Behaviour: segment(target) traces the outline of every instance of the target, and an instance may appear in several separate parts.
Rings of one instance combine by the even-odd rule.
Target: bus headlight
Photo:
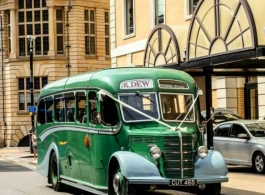
[[[150,152],[150,156],[155,159],[157,159],[161,157],[162,153],[161,149],[158,147],[154,145],[152,146],[151,147]]]
[[[208,150],[206,146],[201,146],[197,149],[197,153],[198,157],[202,158],[202,159],[206,158],[208,154]]]

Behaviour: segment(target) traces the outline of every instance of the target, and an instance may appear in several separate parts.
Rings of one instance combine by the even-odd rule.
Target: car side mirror
[[[247,134],[243,133],[242,134],[238,134],[237,137],[241,139],[249,139],[249,136]]]
[[[100,112],[94,111],[93,114],[93,123],[96,124],[100,124],[101,122],[101,117]]]

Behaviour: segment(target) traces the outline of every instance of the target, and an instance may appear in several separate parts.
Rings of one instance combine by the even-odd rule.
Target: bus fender
[[[55,152],[57,160],[57,162],[60,162],[59,159],[59,152],[57,147],[55,143],[51,143],[49,149],[48,149],[42,162],[38,165],[37,170],[39,173],[45,177],[48,177],[49,171],[50,158],[53,151],[54,152]],[[57,163],[57,167],[58,173],[59,176],[59,171],[61,170],[59,166],[60,163]]]
[[[197,156],[196,155],[195,164],[195,176],[215,175],[226,176],[228,173],[228,171],[226,163],[221,153],[217,151],[211,150],[209,150],[209,152],[208,156],[204,159],[202,159]]]
[[[122,151],[118,151],[113,154],[110,159],[109,164],[109,171],[113,171],[116,167],[118,163],[122,173],[128,180],[132,177],[154,177],[161,176],[157,167],[155,164],[143,157],[137,154],[132,152]]]

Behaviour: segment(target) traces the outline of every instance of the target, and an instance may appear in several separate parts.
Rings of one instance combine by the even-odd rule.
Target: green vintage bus
[[[203,143],[203,132],[200,126],[200,114],[198,97],[201,93],[192,77],[185,72],[164,68],[131,68],[105,69],[73,76],[47,84],[41,91],[38,103],[36,130],[37,128],[38,160],[37,171],[48,179],[48,183],[52,184],[53,190],[58,191],[68,185],[96,194],[122,195],[137,194],[144,190],[171,189],[181,190],[186,188],[197,194],[218,195],[221,190],[221,183],[228,181],[226,164],[222,156],[219,152],[207,149]]]

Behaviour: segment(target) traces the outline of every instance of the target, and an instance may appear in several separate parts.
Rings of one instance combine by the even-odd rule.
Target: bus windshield
[[[191,94],[186,94],[166,93],[160,93],[161,107],[162,112],[162,116],[163,120],[168,121],[181,121],[185,118],[185,122],[186,121],[193,121],[195,120],[194,115],[194,108],[190,111],[188,115],[187,114],[189,110],[192,105],[193,101],[193,95]],[[186,119],[185,117],[186,115],[187,115]]]
[[[156,119],[159,119],[159,115],[157,103],[157,94],[151,93],[143,93],[137,92],[134,94],[119,94],[119,100],[134,108]],[[122,115],[124,121],[127,122],[147,121],[148,121],[152,120],[150,119],[145,116],[141,114],[136,112],[129,108],[121,105]]]

